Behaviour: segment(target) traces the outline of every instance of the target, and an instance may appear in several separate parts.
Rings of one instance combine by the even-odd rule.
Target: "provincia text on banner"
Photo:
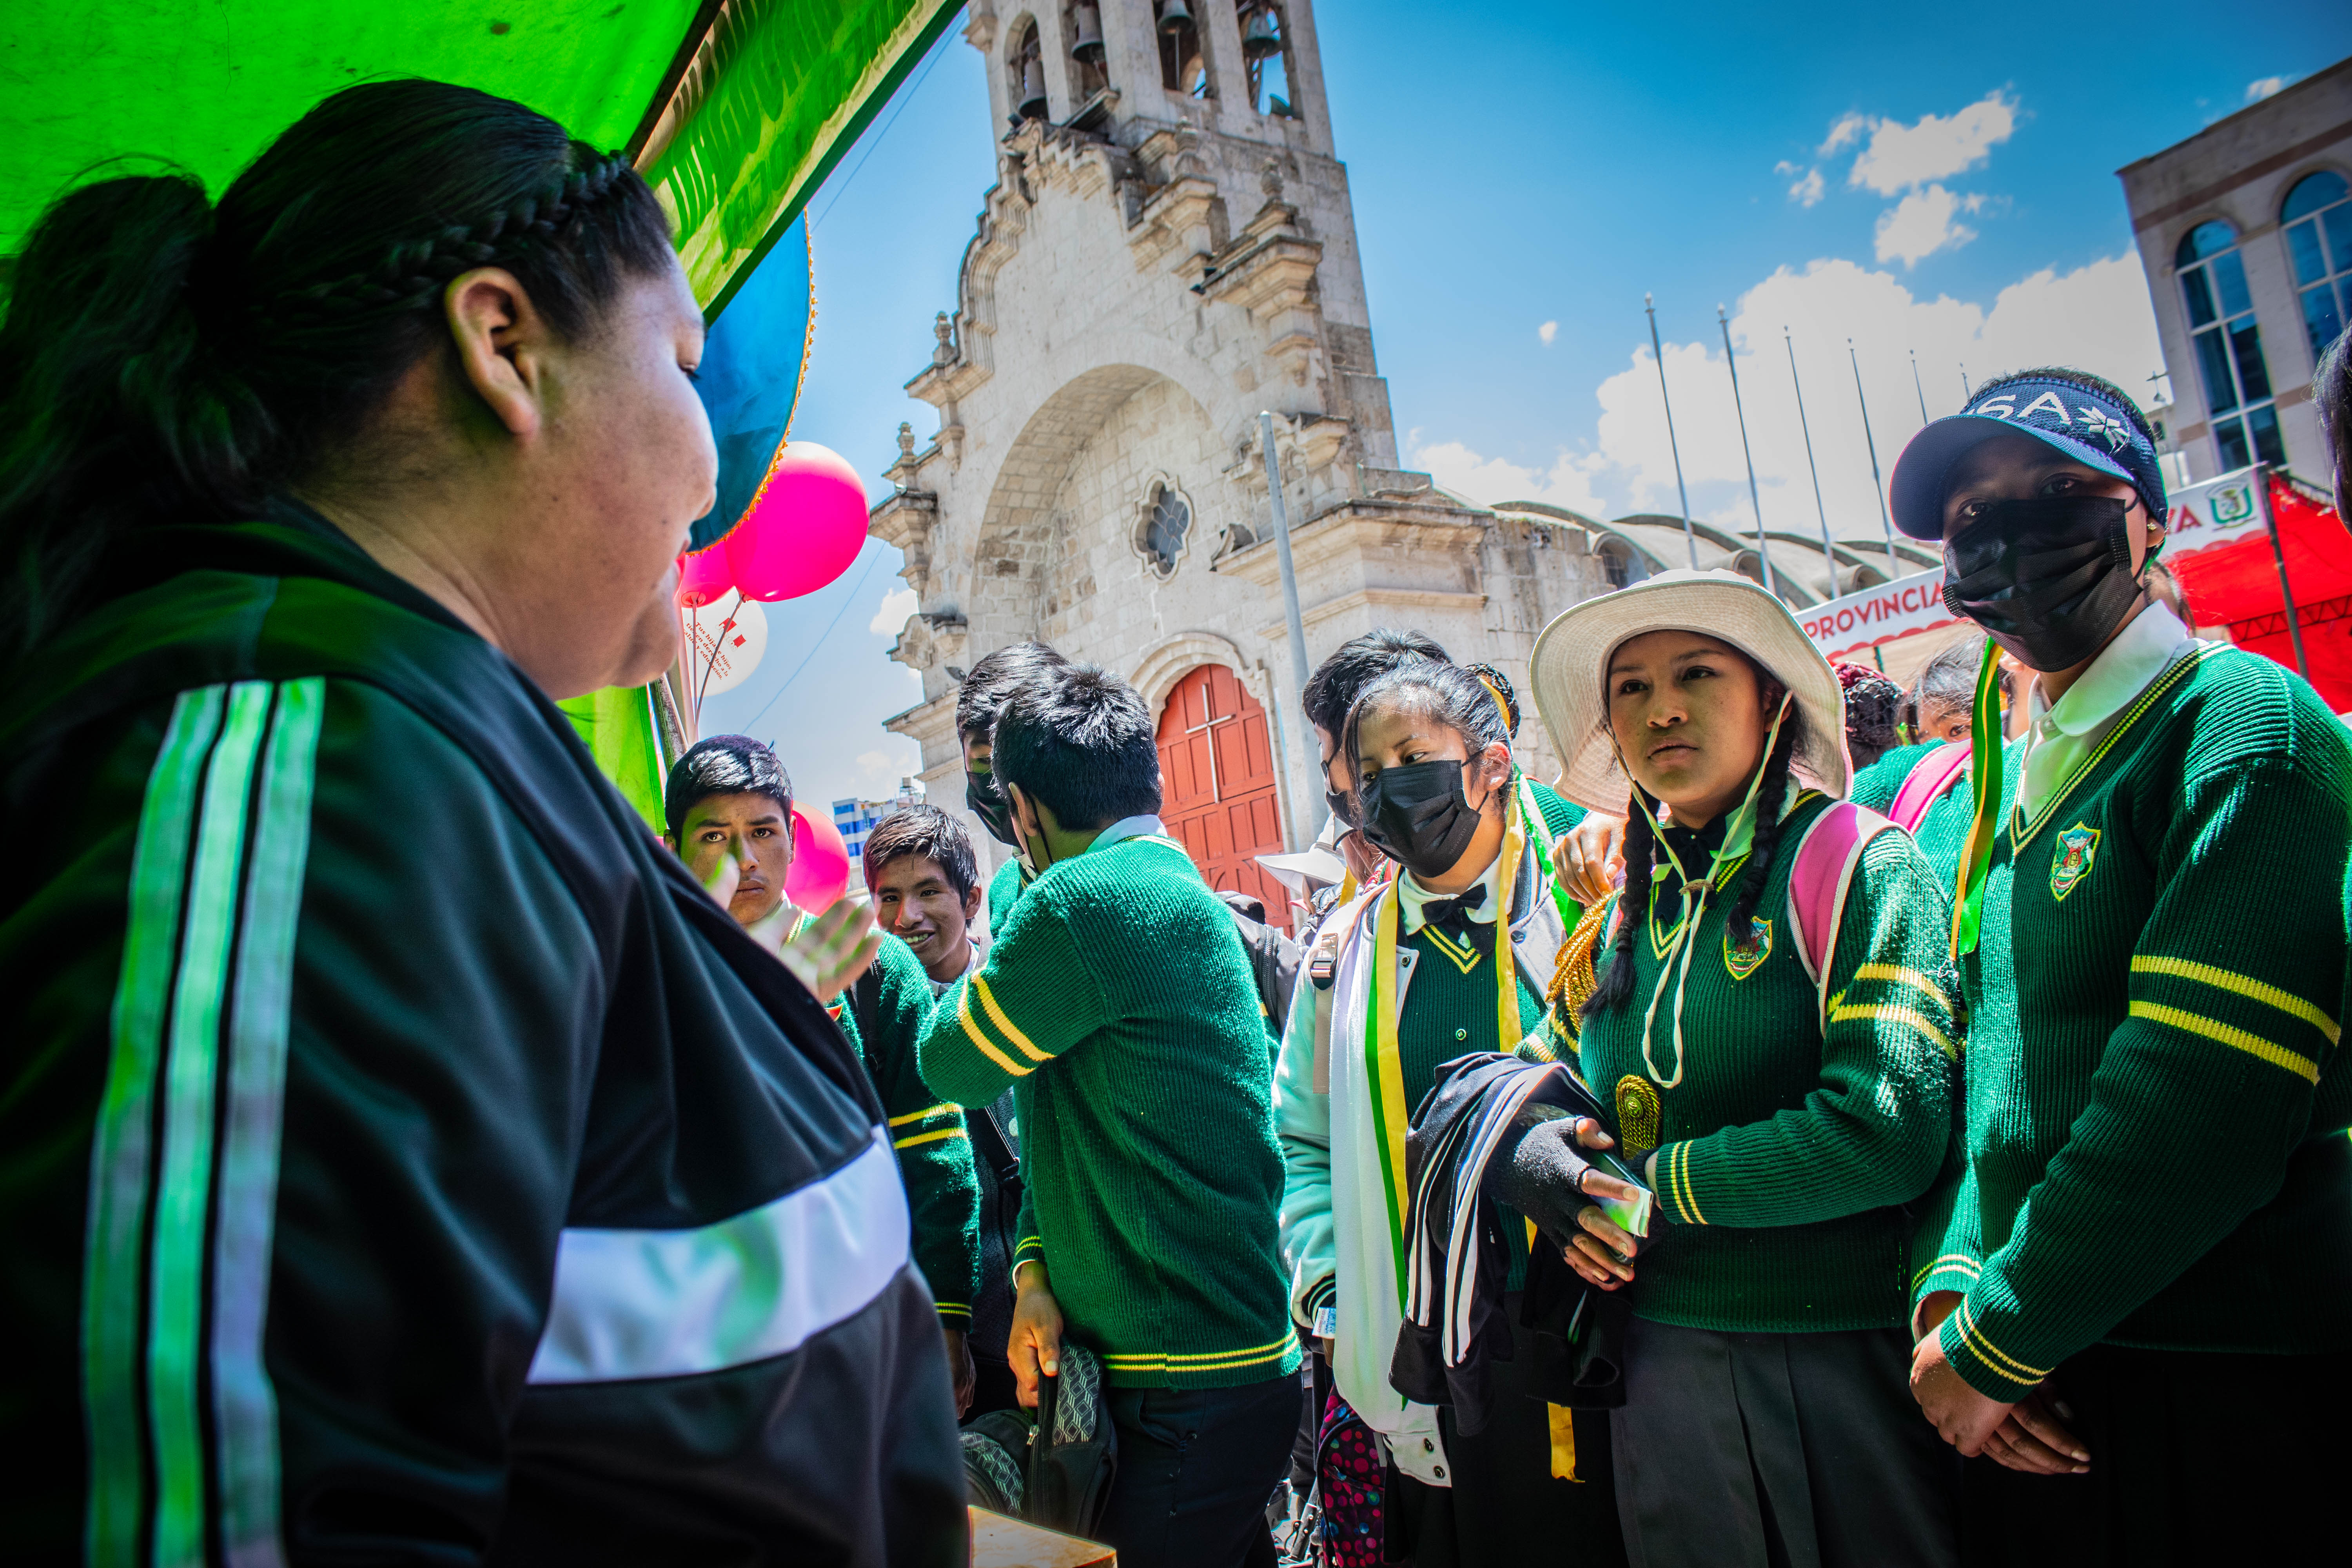
[[[1958,621],[1941,598],[1944,574],[1940,567],[1903,577],[1831,601],[1795,612],[1804,631],[1826,657],[1837,657]]]

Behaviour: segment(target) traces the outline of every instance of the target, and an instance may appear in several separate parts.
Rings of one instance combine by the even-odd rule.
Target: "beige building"
[[[922,675],[924,701],[888,722],[919,742],[930,799],[960,804],[964,787],[952,710],[962,673],[987,651],[1032,637],[1117,670],[1136,684],[1159,718],[1169,819],[1216,885],[1262,890],[1251,853],[1303,845],[1325,816],[1314,739],[1302,730],[1286,644],[1258,414],[1273,412],[1310,662],[1376,626],[1423,628],[1460,660],[1493,659],[1519,683],[1535,635],[1553,614],[1626,576],[1631,552],[1570,515],[1498,515],[1433,488],[1427,475],[1400,470],[1387,387],[1377,366],[1345,169],[1333,144],[1309,0],[976,1],[964,37],[987,58],[999,175],[962,263],[955,310],[939,317],[934,358],[907,387],[938,414],[927,442],[902,426],[894,495],[873,510],[871,531],[900,549],[919,602],[892,654]],[[1533,712],[1520,736],[1535,777],[1557,771]]]
[[[2352,318],[2352,61],[2347,59],[2215,123],[2197,135],[2119,171],[2158,318],[2171,398],[2167,443],[2193,481],[2264,460],[2326,485],[2332,465],[2310,395],[2317,356]]]

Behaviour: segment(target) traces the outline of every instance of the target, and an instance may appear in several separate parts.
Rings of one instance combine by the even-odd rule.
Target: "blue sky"
[[[1882,464],[1920,424],[1909,359],[1916,352],[1930,416],[1957,407],[1961,382],[2037,358],[2083,363],[2155,398],[2161,360],[2115,170],[2242,107],[2276,78],[2293,81],[2352,53],[2352,7],[2339,4],[2158,5],[2046,12],[2027,7],[1771,6],[1423,5],[1328,0],[1317,17],[1338,147],[1349,170],[1376,340],[1407,462],[1478,500],[1546,500],[1606,517],[1676,506],[1642,295],[1654,291],[1694,514],[1754,526],[1715,307],[1727,307],[1769,526],[1817,528],[1780,330],[1791,329],[1832,531],[1869,539],[1880,532],[1845,338],[1853,335]],[[794,435],[843,451],[883,494],[900,419],[928,441],[937,418],[901,387],[924,363],[995,165],[981,59],[953,28],[811,204],[819,321]],[[906,613],[895,552],[873,541],[841,583],[810,599],[770,606],[771,646],[760,669],[705,709],[705,732],[738,728],[776,742],[804,798],[888,794],[917,753],[879,722],[920,698],[915,676],[886,658]]]

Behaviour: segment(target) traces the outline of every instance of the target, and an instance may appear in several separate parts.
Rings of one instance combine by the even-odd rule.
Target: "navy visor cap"
[[[1895,463],[1890,484],[1890,505],[1895,525],[1909,537],[1931,542],[1942,540],[1946,475],[1962,454],[2004,428],[2029,434],[2077,462],[2132,484],[2154,517],[2161,521],[2168,511],[2159,460],[2152,442],[2141,433],[2133,410],[2115,395],[2069,380],[2030,378],[1999,384],[1974,396],[1961,413],[1931,422],[1909,442]]]

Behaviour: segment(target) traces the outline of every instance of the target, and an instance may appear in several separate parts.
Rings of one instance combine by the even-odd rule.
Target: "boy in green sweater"
[[[1065,1324],[1099,1353],[1118,1445],[1118,1472],[1096,1531],[1131,1568],[1234,1568],[1265,1533],[1263,1508],[1285,1468],[1302,1399],[1276,1229],[1284,1173],[1271,1119],[1269,1044],[1250,968],[1228,911],[1160,824],[1158,752],[1150,716],[1133,689],[1094,666],[1069,665],[1019,692],[995,724],[992,763],[1019,851],[1035,873],[979,970],[944,993],[920,1038],[922,1075],[944,1099],[984,1106],[1011,1086],[1017,1099],[1025,1189],[1011,1354],[1024,1405],[1036,1403],[1038,1376],[1057,1374]]]
[[[960,1411],[974,1397],[975,1367],[967,1343],[980,1271],[980,1186],[961,1110],[929,1092],[918,1071],[915,1044],[932,999],[923,967],[903,941],[883,934],[873,963],[831,1008],[882,1100],[913,1223],[910,1251],[933,1290]],[[667,842],[708,885],[724,860],[740,868],[729,910],[740,925],[782,947],[811,921],[782,899],[794,849],[791,781],[770,748],[747,737],[725,734],[701,739],[675,763],[666,783]]]
[[[1893,474],[1893,512],[1906,533],[1945,542],[1948,599],[2037,675],[2000,792],[1985,789],[1960,868],[1954,941],[1970,1015],[1967,1184],[1933,1265],[1911,1381],[1925,1413],[1962,1452],[1999,1460],[1972,1473],[1969,1514],[1990,1561],[2305,1561],[2339,1530],[2333,1494],[2352,1452],[2340,1412],[2352,1395],[2352,1078],[2337,1044],[2346,985],[2346,868],[2352,853],[2352,745],[2309,686],[2273,662],[2197,639],[2147,593],[2142,574],[2162,540],[2166,501],[2149,426],[2120,390],[2079,372],[2042,369],[1995,381],[1913,440]],[[2213,1464],[2220,1421],[2251,1439],[2243,1465]],[[1979,702],[1979,777],[1994,742]]]

